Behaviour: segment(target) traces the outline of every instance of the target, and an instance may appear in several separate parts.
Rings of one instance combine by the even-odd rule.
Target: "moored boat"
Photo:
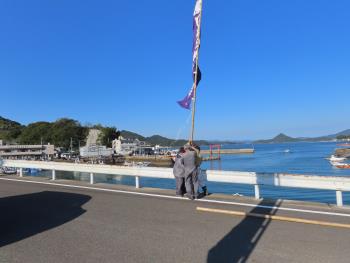
[[[350,169],[350,163],[347,163],[334,161],[332,162],[333,161],[330,162],[332,165],[333,166],[337,168],[344,169]]]
[[[328,159],[332,162],[340,162],[345,160],[347,158],[343,157],[339,157],[335,155],[330,155],[332,156]]]
[[[1,173],[9,175],[12,174],[17,174],[17,170],[16,168],[8,167],[2,167],[1,169]]]
[[[337,168],[344,169],[350,169],[350,164],[346,163],[339,163],[335,165]]]
[[[350,143],[345,143],[341,144],[337,144],[337,146],[348,147],[350,147]]]

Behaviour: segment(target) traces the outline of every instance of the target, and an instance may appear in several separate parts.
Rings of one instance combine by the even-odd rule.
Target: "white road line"
[[[19,179],[3,178],[0,177],[0,180],[22,182],[36,184],[57,186],[64,187],[82,189],[95,190],[99,191],[119,193],[135,195],[142,196],[156,197],[168,199],[174,199],[186,201],[190,201],[189,199],[175,196],[170,196],[166,195],[145,193],[129,191],[101,188],[86,186],[80,186],[63,184],[47,182],[40,182],[24,180]],[[203,199],[196,200],[196,202],[223,204],[234,205],[238,206],[259,208],[268,209],[275,209],[279,210],[297,212],[315,214],[330,215],[335,216],[346,217],[350,217],[350,214],[332,212],[328,212],[315,210],[299,209],[274,206],[262,205],[253,204],[236,202],[215,200]]]

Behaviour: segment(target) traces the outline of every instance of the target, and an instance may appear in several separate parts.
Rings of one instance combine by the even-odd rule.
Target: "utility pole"
[[[70,151],[72,154],[73,150],[73,141],[71,136],[70,141]]]

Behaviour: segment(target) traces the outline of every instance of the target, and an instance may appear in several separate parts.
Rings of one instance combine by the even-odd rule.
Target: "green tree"
[[[65,147],[63,148],[69,149],[72,138],[73,145],[73,148],[77,148],[80,142],[85,140],[88,130],[86,127],[81,126],[79,122],[75,120],[66,118],[62,118],[53,123],[51,127],[51,133],[52,143],[56,146]]]
[[[112,141],[120,136],[120,131],[119,131],[114,127],[103,127],[99,130],[101,130],[101,133],[99,137],[99,141],[101,145],[106,145],[104,146],[111,147],[112,145]]]
[[[349,135],[340,135],[336,137],[338,140],[347,139],[349,139],[350,137]]]
[[[52,143],[51,130],[52,124],[48,122],[36,122],[30,124],[24,128],[19,138],[19,142],[22,144],[40,144],[42,140],[44,144],[48,143]]]
[[[0,140],[4,140],[7,142],[15,142],[18,138],[22,131],[24,127],[20,123],[4,118],[0,116]]]

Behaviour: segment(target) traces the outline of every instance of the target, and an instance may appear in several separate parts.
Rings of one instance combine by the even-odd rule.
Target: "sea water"
[[[300,142],[298,143],[268,144],[237,144],[223,145],[221,149],[248,148],[254,148],[255,152],[251,154],[222,155],[220,161],[213,161],[203,162],[202,169],[207,169],[237,171],[243,171],[267,173],[282,173],[311,175],[332,176],[350,176],[350,170],[334,168],[327,159],[334,151],[337,147],[336,143],[332,142]],[[327,203],[336,203],[335,191],[265,186],[261,186],[260,191],[261,197],[268,198],[324,202]],[[254,189],[252,185],[247,185],[207,182],[209,192],[233,195],[254,196]],[[95,175],[95,183],[102,183],[121,184],[135,186],[135,178],[129,176]],[[174,180],[153,178],[141,178],[141,185],[145,187],[150,187],[170,189],[175,189],[175,184]],[[89,174],[85,173],[60,172],[56,171],[56,178],[89,181]],[[345,204],[350,204],[350,193],[345,192],[343,198]],[[45,172],[40,175],[47,176],[50,174]],[[204,146],[203,149],[208,148]]]

